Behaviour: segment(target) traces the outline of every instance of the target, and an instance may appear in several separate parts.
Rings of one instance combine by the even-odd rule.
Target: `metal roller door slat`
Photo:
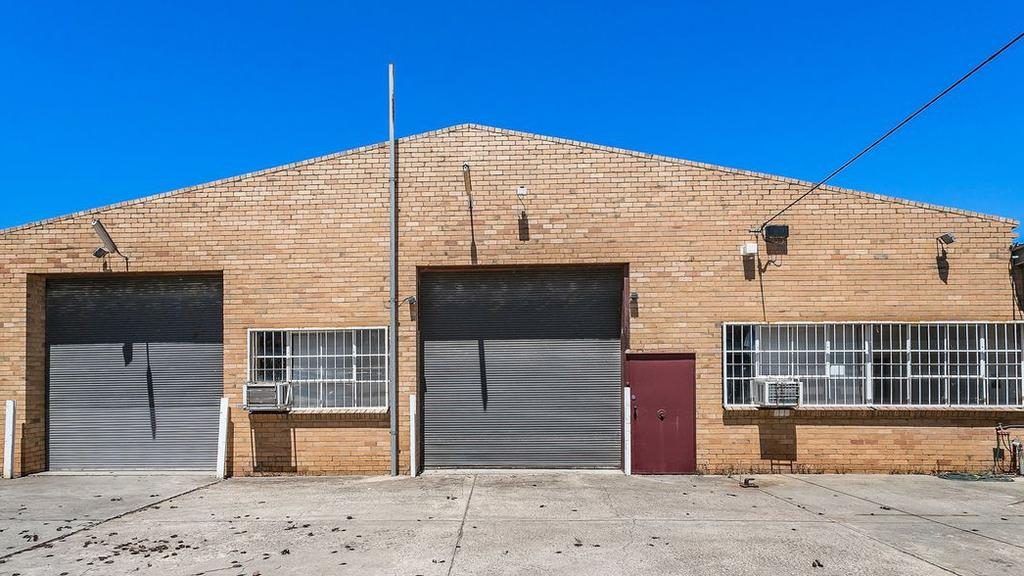
[[[215,466],[219,398],[223,395],[222,280],[216,276],[113,277],[53,279],[47,281],[48,433],[49,466],[51,470],[123,469],[142,470],[177,469],[212,470]]]
[[[623,272],[617,268],[579,268],[551,270],[432,272],[421,275],[420,307],[423,390],[423,457],[426,468],[467,467],[618,468],[621,464],[621,356],[619,336]]]

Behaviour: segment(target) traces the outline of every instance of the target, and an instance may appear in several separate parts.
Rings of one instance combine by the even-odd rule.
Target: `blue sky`
[[[399,134],[409,134],[462,122],[476,122],[812,180],[820,178],[1024,28],[1024,4],[1017,2],[728,2],[643,4],[622,2],[509,3],[237,2],[3,2],[0,24],[0,192],[4,200],[0,226],[7,226],[215,179],[386,139],[386,63],[397,63]],[[834,184],[1024,219],[1024,45],[1020,44],[835,180]]]

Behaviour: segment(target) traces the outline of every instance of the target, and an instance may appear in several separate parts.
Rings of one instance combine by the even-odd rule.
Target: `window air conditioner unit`
[[[251,412],[284,412],[290,408],[291,402],[290,386],[285,383],[247,383],[244,387],[244,408]]]
[[[797,407],[801,402],[802,388],[799,380],[791,377],[777,376],[754,377],[753,384],[753,401],[757,406],[765,408],[778,408]]]

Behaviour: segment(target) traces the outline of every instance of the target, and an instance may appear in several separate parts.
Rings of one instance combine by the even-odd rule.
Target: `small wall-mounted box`
[[[746,242],[740,246],[740,254],[745,257],[749,257],[756,256],[758,252],[758,246],[757,242]]]

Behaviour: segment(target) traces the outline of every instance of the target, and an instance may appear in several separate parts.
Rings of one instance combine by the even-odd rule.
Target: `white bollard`
[[[11,480],[14,476],[14,454],[15,432],[16,410],[16,402],[8,399],[5,403],[5,414],[3,460],[3,478]]]
[[[624,445],[623,450],[623,470],[626,475],[631,475],[631,404],[632,400],[630,387],[623,387],[623,413],[624,417],[623,424],[623,441]]]
[[[218,440],[217,459],[216,474],[218,478],[223,479],[226,477],[226,460],[228,436],[229,408],[228,398],[224,397],[220,401]]]
[[[416,395],[410,395],[409,399],[410,427],[410,440],[409,444],[410,458],[410,476],[417,477],[417,443],[416,432],[417,428],[416,423],[417,410]]]

